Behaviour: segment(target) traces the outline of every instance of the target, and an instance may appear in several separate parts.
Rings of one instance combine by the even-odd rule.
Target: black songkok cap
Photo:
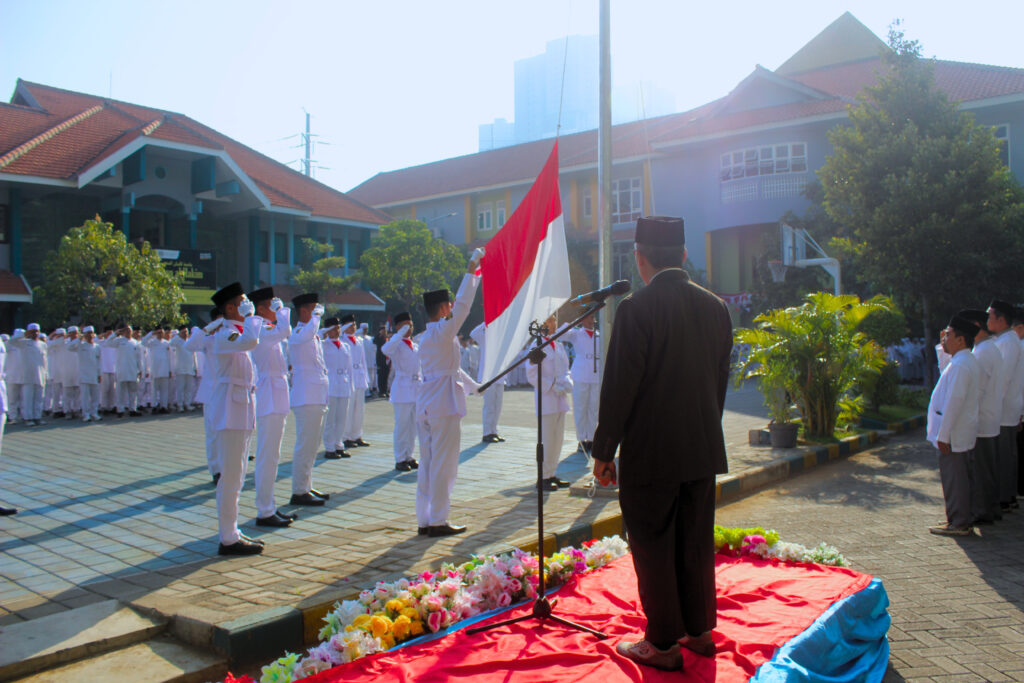
[[[973,340],[978,332],[978,326],[972,321],[955,314],[951,319],[948,326],[961,335],[968,339]]]
[[[217,307],[222,309],[225,304],[237,297],[244,295],[244,290],[239,282],[234,282],[218,291],[210,298]]]
[[[401,312],[395,316],[394,320],[394,324],[397,325],[403,322],[411,320],[411,316],[409,312]]]
[[[684,223],[683,218],[662,216],[640,217],[637,221],[634,241],[639,244],[660,247],[673,247],[685,245]]]
[[[114,327],[110,325],[106,325],[103,329],[103,332],[107,332],[115,330],[114,329]]]
[[[1024,308],[1017,306],[1019,307],[1014,307],[1014,311],[1013,315],[1012,324],[1017,325],[1024,324]]]
[[[222,317],[223,315],[222,311],[218,308],[214,307],[216,308],[211,309],[210,318],[211,322],[216,319]]]
[[[326,319],[322,323],[322,328],[327,329],[338,325],[341,323],[337,317],[331,317]]]
[[[956,315],[975,323],[980,329],[988,332],[987,326],[988,316],[985,312],[977,309],[965,309],[958,312]]]
[[[297,296],[292,299],[293,307],[297,309],[302,306],[311,303],[319,303],[319,297],[317,293],[306,293]]]
[[[989,309],[993,310],[1004,317],[1008,321],[1012,321],[1014,313],[1012,305],[1002,300],[993,299],[989,305]]]
[[[258,289],[248,294],[249,300],[253,302],[254,305],[274,298],[274,292],[272,287],[266,287],[264,288]]]
[[[355,323],[355,318],[354,314],[347,314],[340,317],[340,324],[344,325],[350,323]]]
[[[449,290],[446,289],[436,290],[423,293],[424,306],[428,309],[440,303],[451,301]]]

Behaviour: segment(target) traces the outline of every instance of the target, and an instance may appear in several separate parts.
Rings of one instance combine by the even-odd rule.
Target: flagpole
[[[598,242],[598,287],[603,288],[613,282],[612,255],[611,175],[612,171],[611,125],[610,8],[610,0],[600,0],[599,14],[599,106],[597,224]],[[615,309],[613,301],[598,321],[602,347],[601,356],[606,356]]]

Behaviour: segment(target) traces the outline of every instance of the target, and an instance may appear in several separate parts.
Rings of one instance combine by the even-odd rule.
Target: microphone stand
[[[538,589],[531,613],[517,617],[474,628],[467,629],[468,635],[534,618],[541,621],[550,620],[575,629],[589,633],[600,639],[606,639],[607,635],[598,631],[555,615],[552,611],[557,599],[549,601],[546,595],[545,558],[544,547],[544,499],[543,474],[544,448],[542,438],[542,393],[539,388],[542,384],[542,362],[546,355],[543,349],[548,343],[552,343],[582,321],[595,313],[606,305],[604,299],[594,304],[581,315],[546,341],[544,337],[549,331],[543,326],[534,321],[530,324],[529,332],[534,344],[529,353],[515,362],[495,377],[478,388],[478,393],[482,393],[490,386],[527,360],[537,366],[537,398],[536,403],[537,425],[537,436],[536,451],[537,473],[539,581]]]

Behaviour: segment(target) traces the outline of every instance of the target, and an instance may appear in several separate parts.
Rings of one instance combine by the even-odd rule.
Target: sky
[[[18,78],[185,114],[283,163],[300,159],[299,136],[309,111],[316,144],[317,179],[344,192],[380,172],[477,152],[478,125],[499,118],[513,119],[513,61],[544,52],[546,42],[572,34],[598,34],[598,0],[439,0],[203,1],[147,2],[143,0],[0,0],[0,92],[9,100]],[[612,71],[615,82],[651,81],[673,93],[680,112],[725,95],[759,64],[773,70],[847,9],[883,40],[894,19],[901,19],[907,36],[921,42],[926,57],[1024,68],[1024,53],[1019,48],[1019,27],[1024,24],[1024,2],[979,0],[966,5],[945,0],[867,0],[800,2],[695,2],[691,0],[611,0],[610,22]]]

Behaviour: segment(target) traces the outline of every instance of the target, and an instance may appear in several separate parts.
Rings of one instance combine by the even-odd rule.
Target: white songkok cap
[[[28,325],[27,330],[28,331],[39,331],[40,327],[38,323],[33,322]]]
[[[5,333],[1,334],[0,335],[0,340],[4,341],[5,342],[9,340],[9,335]]]
[[[87,325],[89,326],[85,326],[82,330],[83,333],[86,333],[95,332],[94,327],[91,325]]]
[[[52,334],[54,335],[61,334],[66,334],[66,330],[63,328],[58,328],[54,330]]]
[[[67,333],[79,332],[79,328],[78,327],[73,325],[74,326],[69,326],[67,329]]]

